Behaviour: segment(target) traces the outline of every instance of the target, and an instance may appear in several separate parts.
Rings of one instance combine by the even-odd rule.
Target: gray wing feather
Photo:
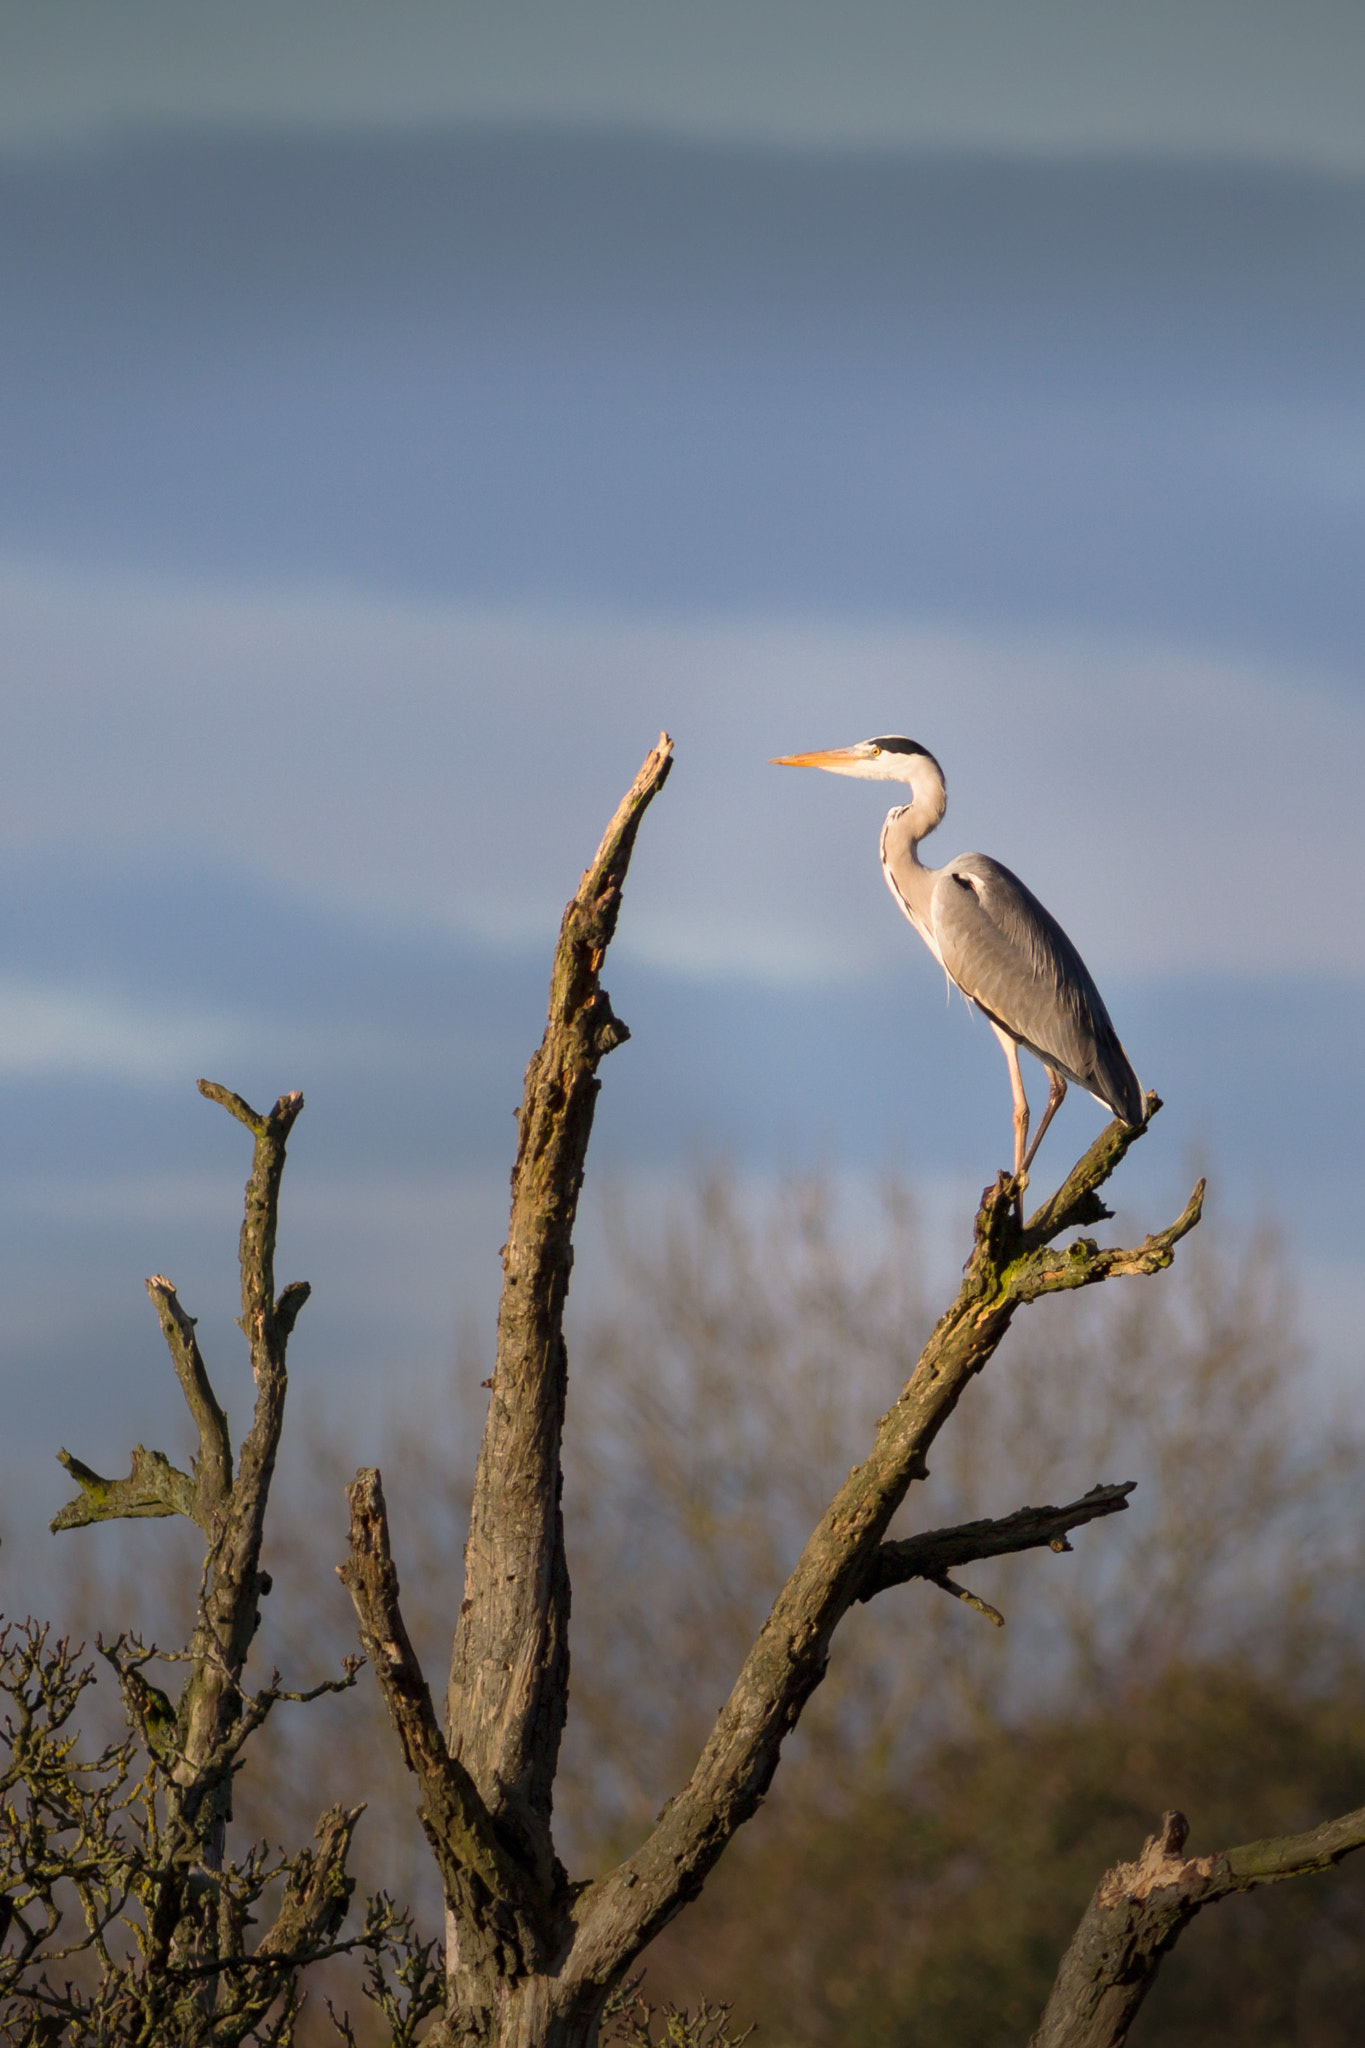
[[[1141,1089],[1089,971],[1060,925],[1012,872],[987,856],[969,853],[940,871],[932,897],[933,926],[943,962],[957,986],[1019,1043],[1085,1089],[1131,1125],[1142,1121]]]

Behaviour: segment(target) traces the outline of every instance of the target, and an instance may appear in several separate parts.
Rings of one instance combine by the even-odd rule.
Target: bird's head
[[[943,783],[942,769],[932,755],[918,743],[904,737],[891,735],[873,738],[845,748],[811,752],[775,758],[774,765],[809,766],[860,779],[911,783],[924,772],[924,764],[929,764],[941,787]]]

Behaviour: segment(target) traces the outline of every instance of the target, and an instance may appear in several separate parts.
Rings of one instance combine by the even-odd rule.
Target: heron
[[[880,835],[882,873],[895,900],[954,985],[986,1016],[1006,1056],[1013,1098],[1014,1176],[1020,1189],[1047,1129],[1073,1081],[1130,1127],[1144,1122],[1142,1090],[1090,972],[1059,923],[1008,868],[988,856],[969,852],[935,870],[920,863],[917,847],[943,820],[947,802],[945,777],[937,759],[917,742],[895,735],[870,739],[849,747],[777,757],[774,764],[815,768],[860,779],[908,784],[912,801],[889,810]],[[1047,1106],[1029,1146],[1030,1111],[1018,1059],[1021,1046],[1042,1062],[1050,1080]]]

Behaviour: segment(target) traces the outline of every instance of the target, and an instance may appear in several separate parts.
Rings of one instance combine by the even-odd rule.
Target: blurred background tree
[[[1365,1767],[1358,1490],[1365,1443],[1325,1402],[1298,1341],[1294,1286],[1273,1232],[1218,1237],[1214,1224],[1158,1288],[1115,1288],[1034,1310],[939,1443],[918,1526],[1081,1493],[1097,1479],[1139,1481],[1130,1512],[1078,1534],[1074,1555],[990,1560],[965,1576],[1008,1617],[1002,1632],[924,1583],[884,1596],[849,1617],[762,1817],[735,1841],[707,1890],[652,1950],[646,1989],[654,2000],[726,1999],[771,2042],[809,2048],[993,2048],[1026,2040],[1093,1885],[1174,1804],[1192,1817],[1191,1853],[1307,1826],[1359,1802]],[[593,1868],[631,1847],[688,1768],[748,1642],[812,1520],[907,1374],[928,1329],[915,1203],[891,1183],[871,1213],[819,1179],[793,1179],[763,1197],[716,1170],[651,1219],[606,1198],[612,1270],[577,1307],[566,1484],[576,1643],[559,1819],[575,1865]],[[1325,2048],[1357,2039],[1365,1989],[1365,1870],[1344,1869],[1221,1904],[1183,1936],[1133,2034],[1146,2047],[1232,2041]],[[239,1818],[271,1839],[297,1831],[338,1788],[371,1804],[356,1841],[360,1880],[412,1900],[433,1933],[440,1903],[375,1687],[365,1678],[356,1694],[270,1733],[238,1793]],[[409,1623],[431,1670],[439,1672],[467,1505],[461,1479],[478,1437],[480,1360],[469,1346],[442,1398],[396,1397],[386,1448]],[[266,1623],[297,1661],[332,1661],[354,1642],[349,1604],[331,1574],[346,1545],[342,1491],[356,1449],[319,1420],[281,1495],[272,1551],[278,1591]],[[124,1560],[68,1586],[72,1608],[108,1627],[133,1585]]]

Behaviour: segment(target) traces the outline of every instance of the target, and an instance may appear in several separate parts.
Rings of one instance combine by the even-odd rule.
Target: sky
[[[1153,0],[1099,8],[1085,0],[848,0],[836,10],[816,0],[526,0],[404,0],[397,11],[363,0],[129,0],[112,9],[104,0],[6,0],[1,23],[0,122],[21,147],[79,144],[129,126],[234,126],[381,132],[469,122],[643,129],[699,138],[812,149],[953,148],[1032,154],[1123,152],[1307,163],[1359,172],[1365,165],[1358,106],[1365,24],[1350,0]]]
[[[894,912],[875,859],[883,792],[769,767],[770,755],[906,731],[945,763],[951,809],[928,858],[975,846],[1008,862],[1062,920],[1096,973],[1140,1074],[1168,1105],[1133,1159],[1123,1201],[1142,1229],[1165,1221],[1204,1162],[1225,1224],[1280,1218],[1315,1300],[1311,1329],[1336,1385],[1353,1383],[1361,1279],[1347,1174],[1365,1122],[1356,1046],[1365,957],[1359,791],[1365,763],[1365,140],[1365,17],[1353,6],[995,4],[329,5],[0,3],[0,1122],[9,1436],[44,1514],[61,1499],[56,1442],[111,1470],[139,1438],[180,1449],[142,1276],[170,1271],[225,1374],[242,1369],[231,1321],[243,1134],[193,1092],[204,1071],[262,1102],[304,1088],[286,1192],[283,1266],[317,1285],[292,1354],[308,1396],[372,1434],[395,1390],[445,1371],[462,1330],[488,1341],[520,1073],[538,1035],[557,917],[615,802],[661,727],[675,736],[678,766],[643,830],[606,983],[635,1036],[605,1064],[579,1293],[604,1255],[597,1201],[612,1178],[649,1202],[720,1153],[757,1187],[780,1169],[822,1166],[857,1205],[879,1173],[906,1172],[945,1231],[1009,1153],[1009,1091],[999,1051]],[[1038,1165],[1059,1172],[1099,1125],[1093,1103],[1070,1101]]]

